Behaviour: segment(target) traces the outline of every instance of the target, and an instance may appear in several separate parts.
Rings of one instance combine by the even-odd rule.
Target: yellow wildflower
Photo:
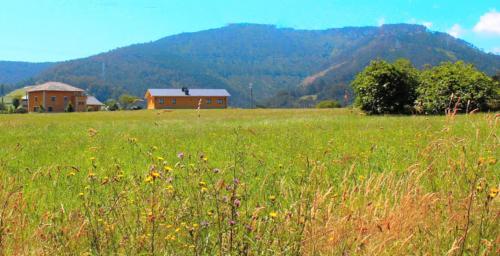
[[[202,187],[201,190],[202,193],[205,193],[209,190],[205,187]]]
[[[149,175],[148,175],[145,180],[145,183],[152,183],[153,181],[153,177]]]
[[[206,187],[206,183],[204,181],[200,181],[199,184],[200,187]]]
[[[269,216],[272,218],[276,218],[278,216],[277,212],[273,212],[275,211],[271,212],[270,211]]]
[[[365,176],[361,175],[360,174],[358,178],[360,181],[364,181],[365,180]]]
[[[174,191],[174,187],[172,185],[168,185],[167,187],[166,185],[166,190],[169,192],[173,192]]]
[[[91,172],[88,174],[89,179],[90,178],[92,178],[96,176],[95,173]]]
[[[271,201],[275,201],[276,197],[274,195],[270,195],[272,196],[269,196],[269,198]]]
[[[201,158],[203,159],[203,161],[207,162],[208,160],[208,158],[206,157]]]
[[[161,162],[164,161],[164,158],[159,156],[158,158],[157,156],[157,160]]]
[[[78,194],[80,195],[78,196],[83,197],[84,195],[84,193],[82,192]]]
[[[169,166],[165,166],[164,169],[165,171],[169,172],[173,171],[173,168]]]
[[[489,197],[494,198],[495,198],[499,191],[499,189],[495,187],[496,188],[491,188],[490,190]]]
[[[160,177],[160,173],[155,171],[153,171],[153,173],[152,171],[150,175],[155,179]]]

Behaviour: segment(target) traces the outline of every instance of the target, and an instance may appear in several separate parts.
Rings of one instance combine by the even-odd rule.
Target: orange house
[[[27,94],[28,112],[38,112],[42,110],[46,112],[64,112],[71,103],[75,112],[82,112],[87,110],[87,97],[84,90],[63,83],[55,82],[48,82],[43,84],[34,86],[27,90]]]
[[[193,89],[184,88],[180,89],[148,89],[145,95],[145,99],[147,100],[147,109],[195,109],[199,107],[202,109],[222,109],[227,108],[230,95],[225,89]]]

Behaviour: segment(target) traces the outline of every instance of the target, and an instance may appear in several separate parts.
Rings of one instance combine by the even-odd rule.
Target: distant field
[[[500,203],[497,190],[500,183],[498,117],[493,114],[480,114],[465,116],[395,116],[375,117],[363,115],[354,110],[194,110],[9,115],[0,115],[0,254],[88,254],[267,255],[342,255],[441,255],[446,254],[499,255]]]

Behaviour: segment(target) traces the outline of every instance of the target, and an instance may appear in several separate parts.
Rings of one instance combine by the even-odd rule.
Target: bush
[[[15,108],[15,113],[22,114],[28,113],[28,110],[25,108],[21,106],[19,107],[16,109]]]
[[[477,70],[473,65],[462,62],[446,63],[439,66],[426,70],[421,73],[421,83],[417,90],[418,94],[417,105],[420,109],[426,113],[437,114],[444,113],[452,109],[457,106],[459,112],[473,111],[474,109],[485,110],[489,109],[488,103],[493,101],[498,98],[498,93],[494,88],[499,86],[493,80],[485,74]]]
[[[327,100],[319,102],[316,106],[316,108],[340,108],[341,106],[341,105],[338,101],[332,100]]]
[[[385,61],[377,60],[372,62],[362,72],[358,74],[352,84],[352,86],[356,94],[356,103],[361,109],[369,114],[408,114],[416,98],[416,88],[418,85],[418,72],[411,64],[408,60],[399,60],[392,64]]]
[[[74,112],[74,108],[71,102],[67,105],[67,106],[65,110],[65,112]]]

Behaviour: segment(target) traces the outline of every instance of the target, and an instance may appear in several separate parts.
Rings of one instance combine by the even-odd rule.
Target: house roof
[[[96,98],[97,97],[92,96],[88,96],[86,102],[87,105],[94,105],[103,106],[105,105]]]
[[[189,95],[187,95],[181,90],[183,89],[148,89],[149,94],[154,97],[161,96],[166,96],[187,97],[205,96],[222,97],[227,97],[232,96],[224,89],[189,89]]]
[[[56,82],[48,82],[43,84],[42,84],[31,87],[32,88],[27,89],[27,92],[42,91],[70,91],[83,92],[84,90],[72,86],[64,83]]]

